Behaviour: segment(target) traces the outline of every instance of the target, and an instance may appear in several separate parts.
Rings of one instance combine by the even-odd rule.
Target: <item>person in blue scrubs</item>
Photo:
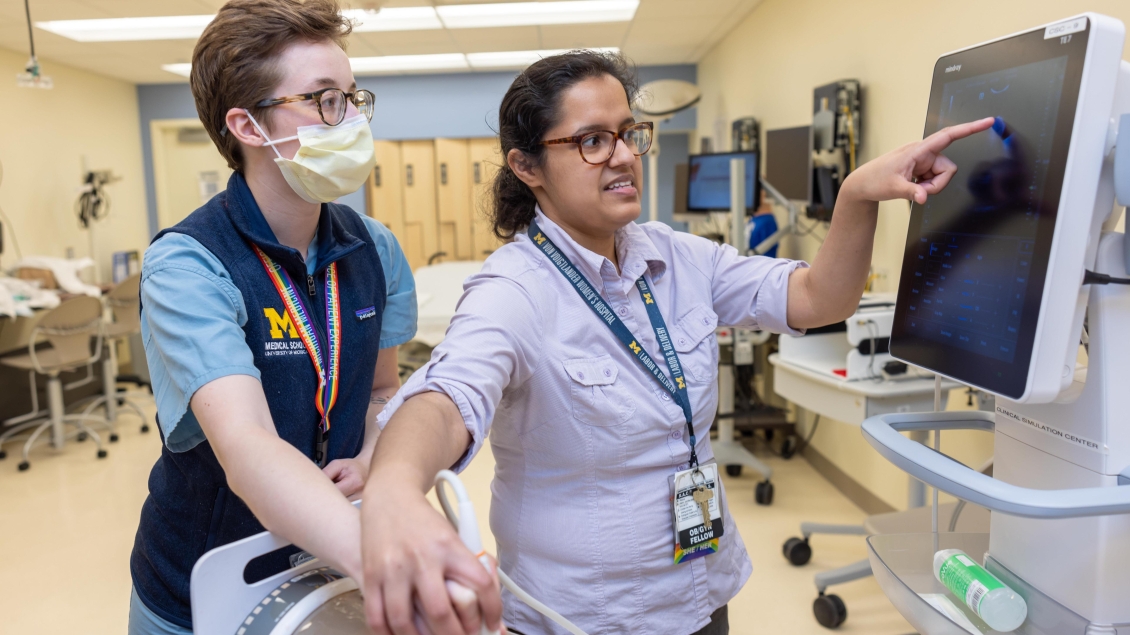
[[[349,29],[334,0],[234,0],[223,7],[200,39],[193,54],[191,88],[202,122],[234,172],[225,190],[176,226],[159,233],[145,254],[141,289],[143,342],[150,369],[164,447],[151,473],[130,565],[133,582],[129,627],[130,635],[192,633],[190,578],[193,565],[206,551],[269,529],[297,546],[250,566],[248,575],[260,579],[287,568],[300,547],[357,580],[362,575],[359,513],[349,502],[361,495],[377,436],[376,416],[399,387],[397,348],[416,334],[416,296],[411,271],[395,238],[382,224],[332,201],[361,187],[374,165],[371,132],[373,94],[357,89],[343,45]]]

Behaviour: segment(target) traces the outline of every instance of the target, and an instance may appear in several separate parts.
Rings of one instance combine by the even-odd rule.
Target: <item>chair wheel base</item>
[[[86,441],[88,437],[87,433],[83,432],[81,432],[77,435],[76,439],[78,442],[82,442]]]
[[[18,466],[18,470],[22,472],[23,471],[27,471],[30,467],[30,463],[26,461],[22,461]]]
[[[812,556],[812,549],[807,539],[792,537],[787,540],[783,546],[783,553],[787,560],[794,566],[802,566],[808,563]]]
[[[757,484],[755,491],[755,502],[759,505],[767,506],[772,504],[774,493],[774,486],[770,481],[766,480]]]
[[[4,451],[0,450],[0,460],[7,458],[7,454],[6,451]]]
[[[97,458],[101,459],[106,458],[108,454],[106,450],[99,449],[97,453]]]
[[[149,425],[147,424],[143,424],[140,429],[141,433],[148,433],[149,431]]]
[[[791,435],[786,437],[782,445],[781,452],[781,457],[787,460],[794,457],[798,449],[799,443],[795,435]]]
[[[847,618],[847,611],[846,606],[840,597],[834,594],[828,595],[820,594],[813,603],[813,611],[818,623],[826,628],[833,629],[837,628],[842,625]]]
[[[731,477],[740,477],[742,470],[743,466],[739,464],[732,464],[730,465],[726,465],[725,468],[726,474]]]
[[[112,443],[118,442],[120,437],[116,434],[111,434],[109,437],[109,441]]]

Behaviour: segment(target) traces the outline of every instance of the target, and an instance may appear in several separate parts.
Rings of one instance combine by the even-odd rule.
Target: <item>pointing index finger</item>
[[[993,125],[995,117],[988,117],[983,119],[947,127],[931,135],[924,140],[925,149],[935,152],[939,152],[955,141],[988,129]]]

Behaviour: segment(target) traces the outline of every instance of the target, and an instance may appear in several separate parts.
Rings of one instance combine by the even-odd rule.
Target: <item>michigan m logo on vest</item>
[[[263,309],[264,315],[270,324],[270,334],[272,339],[283,339],[284,335],[290,338],[298,338],[299,336],[292,322],[289,314],[284,310],[281,315],[275,308],[268,307]]]

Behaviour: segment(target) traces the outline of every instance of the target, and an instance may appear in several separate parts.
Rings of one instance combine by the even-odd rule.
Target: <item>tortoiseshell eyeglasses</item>
[[[572,144],[577,144],[582,160],[590,165],[600,165],[610,161],[615,151],[617,141],[622,141],[633,154],[638,157],[646,153],[651,146],[654,126],[652,122],[640,122],[623,127],[619,132],[604,130],[593,131],[580,135],[544,141],[541,145]]]

